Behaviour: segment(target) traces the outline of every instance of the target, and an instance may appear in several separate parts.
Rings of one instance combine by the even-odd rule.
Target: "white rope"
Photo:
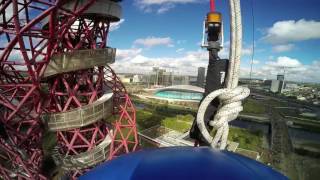
[[[225,149],[227,143],[227,139],[229,131],[229,122],[237,118],[238,115],[243,109],[241,101],[248,97],[250,93],[249,89],[245,87],[238,86],[240,64],[242,43],[242,32],[241,15],[240,0],[230,0],[231,23],[231,41],[230,60],[229,64],[227,77],[226,82],[226,88],[217,90],[210,93],[202,102],[199,108],[197,116],[197,125],[206,141],[211,144],[211,147],[216,148]],[[205,125],[204,121],[204,117],[206,110],[211,102],[215,97],[219,99],[220,104],[216,113],[213,120],[211,120],[208,124],[217,130],[215,137],[213,138],[208,131]]]

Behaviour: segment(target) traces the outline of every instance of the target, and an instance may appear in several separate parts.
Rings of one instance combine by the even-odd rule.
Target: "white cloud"
[[[279,57],[274,61],[268,61],[263,64],[260,66],[254,66],[252,73],[253,78],[270,79],[275,79],[277,74],[282,73],[284,73],[284,69],[285,71],[286,79],[290,81],[309,82],[315,82],[319,83],[320,81],[319,71],[320,67],[320,61],[315,61],[311,64],[308,65],[303,63],[297,59],[292,58],[283,56],[285,57]],[[241,67],[241,77],[249,77],[250,72],[250,68],[246,67]]]
[[[137,3],[144,5],[159,5],[171,3],[193,3],[198,1],[200,0],[136,0]]]
[[[224,49],[220,50],[218,54],[221,59],[228,59],[229,57],[229,48],[222,48]]]
[[[229,51],[230,45],[230,41],[227,41],[223,43],[223,49],[218,52],[220,53],[218,53],[220,58],[224,59],[228,59],[229,57]],[[201,42],[199,42],[199,45],[201,45]]]
[[[250,60],[250,64],[251,63],[255,65],[260,64],[260,61],[258,60],[254,60],[251,62]]]
[[[320,22],[318,21],[301,19],[301,20],[296,21],[292,20],[284,21],[279,21],[273,24],[273,26],[267,29],[267,33],[265,37],[262,38],[267,42],[276,44],[281,43],[295,42],[314,39],[319,39],[320,37]]]
[[[110,24],[110,31],[114,31],[120,28],[121,24],[126,20],[124,19],[120,19],[120,21],[116,22]]]
[[[148,48],[156,46],[164,45],[165,46],[171,47],[175,46],[173,44],[173,40],[169,37],[149,37],[142,39],[138,39],[134,41],[134,45],[142,45]]]
[[[271,54],[268,58],[268,60],[274,60],[274,56],[272,55]]]
[[[206,2],[206,0],[135,0],[135,5],[140,9],[147,13],[150,13],[155,11],[159,14],[164,13],[172,9],[178,4],[198,3]]]
[[[112,65],[118,73],[119,72],[144,73],[150,72],[154,66],[158,66],[158,67],[174,69],[182,74],[187,75],[197,75],[197,67],[206,67],[208,62],[208,55],[207,51],[197,50],[199,51],[189,51],[176,58],[170,57],[161,57],[155,58],[151,57],[147,57],[143,55],[141,50],[137,49],[127,49],[125,50],[118,50],[116,61],[116,63]]]
[[[243,50],[241,51],[243,56],[251,55],[252,53],[252,47],[250,48],[251,47],[246,47],[241,49]]]
[[[207,67],[208,63],[208,54],[206,50],[189,51],[182,53],[180,57],[175,58],[171,57],[160,57],[154,58],[143,55],[143,51],[140,49],[128,49],[124,50],[118,50],[117,53],[116,63],[111,66],[118,72],[143,73],[147,73],[152,71],[152,67],[156,66],[173,70],[177,73],[178,72],[183,75],[197,75],[197,67]],[[275,79],[277,74],[282,73],[285,66],[286,74],[286,79],[292,81],[315,82],[320,82],[319,70],[320,68],[320,61],[314,61],[311,65],[304,64],[299,60],[294,58],[283,56],[275,57],[274,60],[269,60],[264,62],[260,60],[253,60],[253,65],[254,63],[252,75],[254,78],[269,79]],[[241,77],[249,77],[250,71],[250,60],[248,61],[242,61],[246,63],[243,63],[240,72]]]
[[[320,81],[319,71],[320,67],[320,60],[316,60],[318,61],[314,61],[311,65],[306,67],[308,69],[300,76],[303,76],[304,77],[306,81],[317,82],[319,83]]]
[[[273,51],[278,53],[283,52],[291,51],[295,46],[294,44],[285,44],[281,45],[276,45],[272,47],[272,49]]]
[[[227,58],[227,59],[229,58],[230,46],[230,41],[226,41],[224,44],[224,48],[223,49],[219,51],[219,57],[223,59]],[[243,44],[241,52],[242,56],[248,56],[252,55],[252,47],[251,47],[244,45]]]
[[[186,49],[182,48],[180,48],[175,51],[178,53],[180,53],[184,51]]]
[[[132,58],[138,56],[140,53],[141,55],[142,49],[117,49],[117,50],[116,54],[117,60],[122,61],[128,61]]]
[[[172,4],[168,4],[161,6],[157,11],[158,14],[164,13],[174,8],[175,6]]]
[[[302,65],[299,60],[284,56],[282,56],[277,58],[277,61],[270,61],[265,64],[275,67],[279,67],[292,68],[296,68]]]

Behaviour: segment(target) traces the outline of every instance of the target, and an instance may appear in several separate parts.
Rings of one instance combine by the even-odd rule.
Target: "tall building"
[[[158,67],[154,67],[152,72],[150,73],[149,77],[149,81],[152,85],[159,86],[171,86],[173,84],[173,80],[174,76],[173,77],[173,72],[168,72],[164,69],[162,69]]]
[[[271,82],[270,91],[274,93],[282,93],[284,82],[285,81],[277,80],[272,80]]]
[[[197,82],[197,86],[200,87],[204,87],[205,83],[205,70],[207,70],[203,67],[199,67],[198,69]]]
[[[272,80],[271,82],[270,91],[274,93],[275,93],[279,92],[280,86],[280,81],[278,80]]]
[[[173,85],[189,85],[189,76],[181,75],[175,75],[173,78]]]
[[[173,80],[172,76],[173,74],[172,72],[168,72],[164,71],[162,74],[161,79],[162,80],[160,84],[164,86],[171,86],[172,84],[172,80]]]
[[[282,74],[278,74],[277,76],[277,80],[282,81],[284,81],[284,75]]]
[[[189,76],[189,84],[193,86],[197,86],[197,76]]]

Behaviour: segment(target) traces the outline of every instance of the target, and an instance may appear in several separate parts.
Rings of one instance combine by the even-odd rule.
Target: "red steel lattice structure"
[[[65,159],[88,158],[90,153],[104,153],[103,159],[94,159],[89,166],[74,164],[64,169],[72,172],[74,177],[89,168],[107,159],[111,159],[119,154],[134,151],[138,144],[135,120],[135,110],[123,85],[112,69],[106,64],[114,62],[114,56],[109,57],[106,45],[110,23],[119,20],[119,8],[117,2],[106,0],[35,0],[31,1],[21,0],[1,0],[0,5],[0,86],[0,118],[2,126],[0,144],[1,149],[0,154],[0,177],[4,179],[46,179],[41,173],[41,165],[43,158],[41,143],[42,135],[48,122],[43,116],[58,115],[86,107],[94,108],[105,93],[112,93],[111,116],[103,117],[88,124],[82,124],[76,128],[56,129],[52,130],[57,132],[59,161],[60,165],[65,166]],[[81,59],[72,59],[80,62],[80,67],[75,66],[71,69],[55,72],[48,75],[48,65],[68,61],[68,54],[76,54],[82,50],[94,56],[83,56],[91,59],[84,61],[90,64],[86,67],[81,67]],[[99,150],[107,138],[110,140],[103,151]],[[108,7],[109,11],[102,10],[96,7]],[[95,52],[102,50],[102,55]],[[97,63],[94,58],[101,59]],[[67,58],[59,58],[63,56]]]

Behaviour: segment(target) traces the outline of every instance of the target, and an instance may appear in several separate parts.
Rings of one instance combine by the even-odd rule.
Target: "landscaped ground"
[[[260,151],[262,144],[262,140],[263,136],[261,132],[259,131],[254,132],[239,128],[235,127],[231,127],[230,130],[228,138],[231,141],[237,142],[239,143],[239,147],[245,149],[256,151]]]
[[[182,133],[186,132],[191,129],[192,122],[194,118],[192,115],[188,114],[189,115],[178,115],[174,117],[166,117],[166,118],[162,120],[161,125],[170,129],[172,129],[178,131]]]
[[[242,113],[249,114],[264,114],[266,111],[266,109],[262,102],[260,101],[248,98],[248,99],[244,101],[243,105],[244,109],[242,112]]]
[[[141,130],[147,129],[154,126],[159,125],[161,125],[170,129],[172,129],[183,133],[188,131],[191,127],[192,123],[194,117],[190,114],[184,115],[179,115],[173,116],[175,115],[169,115],[167,116],[155,110],[148,109],[144,109],[142,110],[137,110],[137,117],[136,115],[137,121],[138,129]]]
[[[180,114],[180,111],[176,109],[171,109],[170,106],[159,108],[154,108],[153,105],[145,104],[144,108],[137,110],[137,123],[140,130],[146,129],[158,125],[160,125],[183,133],[188,131],[191,127],[192,123],[194,119],[194,114]],[[261,149],[263,136],[261,132],[257,131],[258,132],[252,132],[245,129],[237,128],[231,126],[228,139],[235,142],[240,142],[239,147],[245,149],[256,151],[260,151]],[[249,106],[254,105],[251,101]],[[264,109],[258,109],[260,112]],[[214,132],[211,133],[214,134]]]

